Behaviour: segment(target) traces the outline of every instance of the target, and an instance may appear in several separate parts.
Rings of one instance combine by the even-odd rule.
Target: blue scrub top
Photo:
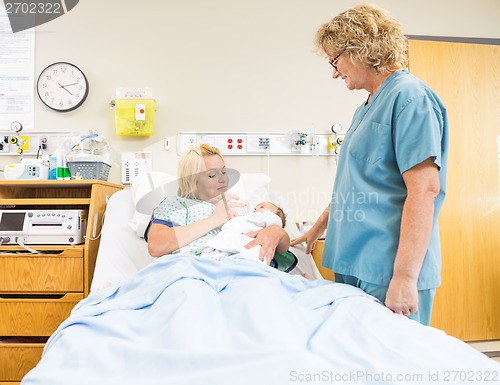
[[[388,286],[393,274],[393,267],[399,240],[402,211],[407,192],[402,175],[405,171],[431,157],[439,168],[440,192],[434,203],[435,207],[431,238],[418,281],[419,290],[435,288],[440,285],[441,258],[439,232],[437,219],[445,196],[448,146],[448,124],[446,110],[439,98],[430,88],[406,70],[400,70],[391,75],[373,96],[369,104],[363,104],[357,109],[342,145],[332,197],[322,265],[340,274],[351,275],[370,283]]]

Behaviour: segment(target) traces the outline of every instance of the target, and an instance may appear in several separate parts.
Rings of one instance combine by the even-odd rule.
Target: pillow
[[[91,291],[101,289],[124,282],[138,271],[156,259],[149,255],[147,244],[143,239],[136,237],[129,225],[129,221],[133,217],[135,210],[131,189],[124,189],[115,193],[109,198],[106,209],[101,232],[101,240],[99,246],[94,273],[91,285]]]
[[[153,211],[161,202],[166,196],[177,196],[178,184],[177,177],[170,174],[158,172],[149,172],[134,180],[132,187],[135,207],[137,211],[150,216]]]
[[[128,225],[136,232],[139,237],[144,237],[144,233],[149,222],[154,208],[167,196],[173,196],[177,195],[178,184],[177,183],[177,177],[170,174],[159,172],[148,172],[135,178],[131,187],[135,211],[133,216]]]
[[[135,213],[128,225],[136,232],[139,237],[144,237],[144,233],[149,222],[154,208],[159,205],[164,198],[168,196],[176,196],[178,187],[177,181],[177,177],[170,174],[159,172],[148,172],[134,179],[132,186],[132,192],[135,208]],[[230,188],[228,192],[236,195],[242,200],[249,202],[255,191],[268,184],[271,180],[268,176],[262,173],[241,173],[235,185]],[[238,176],[233,176],[234,181]]]

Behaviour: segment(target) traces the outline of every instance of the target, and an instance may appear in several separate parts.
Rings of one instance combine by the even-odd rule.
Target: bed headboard
[[[101,234],[101,240],[98,252],[95,271],[91,287],[91,291],[123,282],[155,259],[149,255],[146,242],[143,238],[138,237],[134,230],[130,227],[129,223],[135,212],[131,189],[124,189],[113,194],[109,199],[105,214],[104,222]]]

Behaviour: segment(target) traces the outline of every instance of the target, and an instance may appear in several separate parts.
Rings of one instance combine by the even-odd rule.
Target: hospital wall
[[[35,128],[39,131],[75,131],[83,134],[91,130],[97,130],[109,139],[116,153],[135,151],[152,151],[154,170],[175,173],[177,165],[176,137],[179,132],[192,131],[288,132],[294,130],[309,132],[327,132],[333,123],[340,123],[346,131],[355,108],[367,97],[366,91],[348,91],[341,80],[334,81],[331,77],[332,71],[326,60],[314,51],[313,36],[319,25],[359,1],[305,0],[188,0],[184,1],[162,0],[84,0],[66,15],[36,28],[35,74],[54,61],[71,61],[85,71],[90,83],[90,92],[85,105],[70,113],[57,113],[46,108],[39,100],[35,100]],[[500,2],[496,0],[428,0],[414,1],[378,0],[378,4],[388,9],[403,22],[405,34],[421,35],[499,38],[500,34]],[[291,207],[300,219],[314,219],[328,203],[336,168],[335,158],[326,156],[246,157],[226,157],[227,165],[243,172],[266,172],[272,177],[272,189],[285,193]],[[109,104],[117,87],[144,87],[151,87],[157,102],[154,136],[138,138],[118,136],[115,131],[114,113]],[[120,182],[119,162],[112,167],[109,181]],[[171,138],[171,150],[164,150],[164,138]],[[13,161],[2,158],[0,162]]]

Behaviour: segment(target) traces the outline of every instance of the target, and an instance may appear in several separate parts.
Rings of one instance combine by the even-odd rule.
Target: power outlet
[[[235,136],[228,136],[225,138],[224,145],[221,150],[223,154],[245,154],[246,152],[246,137],[242,135],[239,135]]]
[[[121,175],[121,180],[123,184],[129,184],[133,182],[140,174],[152,171],[152,152],[122,152]]]
[[[188,133],[180,133],[177,142],[177,151],[179,155],[181,155],[191,146],[196,146],[197,144],[197,136],[196,134]]]

